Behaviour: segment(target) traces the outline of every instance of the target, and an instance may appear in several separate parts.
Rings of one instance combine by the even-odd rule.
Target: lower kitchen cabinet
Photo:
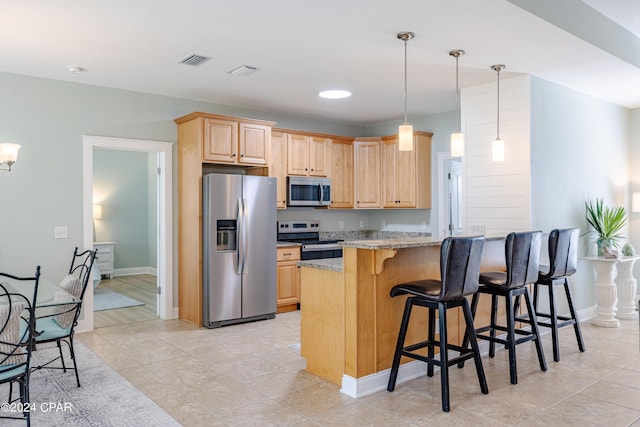
[[[300,258],[300,248],[297,246],[290,246],[286,247],[277,247],[277,308],[276,312],[281,313],[289,311],[294,311],[298,309],[300,293],[300,270],[296,265]]]

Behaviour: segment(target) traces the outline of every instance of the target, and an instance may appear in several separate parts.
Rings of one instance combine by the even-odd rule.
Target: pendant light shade
[[[507,66],[500,64],[491,66],[493,70],[497,72],[497,134],[496,138],[493,142],[492,149],[492,160],[497,162],[498,161],[504,161],[504,141],[500,137],[500,72]]]
[[[458,79],[458,60],[459,56],[464,55],[465,51],[463,50],[453,50],[448,53],[456,58],[456,97],[457,125],[457,131],[451,134],[450,151],[452,157],[460,157],[464,155],[464,135],[461,130],[461,118],[460,103]]]
[[[397,34],[397,38],[404,41],[404,124],[399,127],[398,137],[399,139],[398,148],[402,151],[409,151],[413,150],[413,129],[412,125],[408,123],[407,116],[407,41],[415,37],[412,32],[402,32]]]

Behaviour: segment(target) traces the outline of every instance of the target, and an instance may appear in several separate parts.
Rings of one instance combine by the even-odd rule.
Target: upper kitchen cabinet
[[[331,158],[331,138],[304,134],[289,133],[287,136],[287,175],[304,176],[313,176],[326,177],[330,176]]]
[[[287,169],[286,165],[287,155],[287,147],[286,134],[278,131],[273,131],[271,137],[271,153],[269,165],[269,176],[277,178],[277,193],[276,206],[278,209],[282,209],[286,208],[286,175]]]
[[[355,198],[355,208],[381,208],[381,193],[380,189],[381,181],[381,138],[357,138],[354,143],[354,164]]]
[[[346,139],[334,138],[332,142],[331,153],[332,151],[332,168],[331,172],[332,184],[332,201],[331,208],[353,208],[354,204],[354,175],[353,160],[354,156],[353,139]]]
[[[412,151],[399,151],[398,146],[398,140],[397,135],[382,138],[382,161],[381,165],[382,175],[382,207],[387,208],[420,208],[425,209],[431,207],[431,133],[421,132],[414,132],[414,146]]]
[[[258,120],[239,118],[202,113],[193,113],[176,120],[179,126],[193,121],[192,136],[201,147],[202,162],[220,164],[250,166],[267,166],[271,139],[271,128],[276,123]]]

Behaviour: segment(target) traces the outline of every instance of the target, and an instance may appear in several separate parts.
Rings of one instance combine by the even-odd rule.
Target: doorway
[[[438,198],[439,202],[438,221],[438,235],[440,239],[449,236],[462,234],[463,230],[463,214],[462,165],[462,159],[458,157],[451,157],[448,152],[438,153]]]
[[[173,252],[172,215],[172,149],[173,143],[165,142],[91,136],[83,136],[83,214],[84,248],[93,248],[93,153],[96,148],[103,149],[133,151],[151,153],[155,153],[157,157],[158,170],[157,187],[157,222],[158,226],[157,251],[157,283],[158,291],[157,315],[162,319],[168,319],[177,317],[173,307],[173,267],[172,256]],[[93,309],[93,286],[88,286],[83,307],[84,314],[78,325],[79,331],[92,331],[94,326]]]

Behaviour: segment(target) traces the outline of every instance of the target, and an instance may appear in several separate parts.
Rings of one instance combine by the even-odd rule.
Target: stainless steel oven
[[[305,260],[342,257],[342,246],[337,243],[341,240],[319,240],[319,221],[278,221],[277,226],[278,230],[277,237],[278,241],[287,241],[301,244],[301,259]]]
[[[331,178],[301,177],[287,177],[287,205],[292,207],[299,206],[329,206],[331,203]]]

